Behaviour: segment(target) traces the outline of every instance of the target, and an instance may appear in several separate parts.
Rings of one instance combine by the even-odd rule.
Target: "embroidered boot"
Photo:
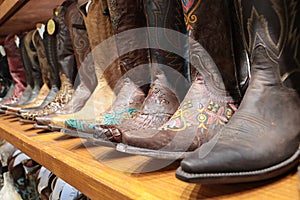
[[[205,183],[231,183],[257,181],[271,178],[286,173],[294,167],[298,166],[300,152],[299,148],[300,130],[300,112],[299,85],[300,71],[298,46],[300,37],[299,28],[300,5],[298,1],[262,1],[256,0],[252,1],[236,0],[235,5],[244,38],[244,44],[250,56],[251,68],[251,76],[248,88],[238,110],[229,123],[210,141],[202,146],[181,162],[181,167],[176,171],[176,176],[183,181]]]
[[[11,34],[6,37],[6,38],[4,42],[4,45],[7,56],[7,58],[9,66],[10,73],[15,83],[14,91],[12,95],[6,100],[1,102],[1,105],[9,104],[13,104],[17,102],[19,102],[18,101],[22,95],[27,85],[25,71],[22,61],[21,54],[18,47],[16,46],[15,39],[15,35]]]
[[[140,8],[141,4],[129,2],[123,2],[116,5],[115,10],[111,12],[109,18],[108,6],[106,1],[92,1],[85,19],[87,30],[88,31],[92,48],[92,54],[94,59],[98,81],[98,86],[84,108],[80,111],[72,115],[68,115],[52,118],[50,126],[65,127],[65,121],[75,121],[87,120],[93,124],[99,116],[104,116],[107,111],[109,115],[112,111],[117,113],[121,112],[125,115],[130,117],[140,106],[144,99],[144,94],[132,81],[127,79],[125,73],[144,63],[148,63],[148,55],[146,50],[138,50],[129,53],[125,50],[119,57],[120,45],[123,49],[127,44],[129,47],[137,44],[137,38],[134,34],[125,40],[118,35],[111,37],[113,31],[117,34],[128,30],[145,26],[144,16]],[[120,11],[119,15],[115,15],[116,10]],[[135,18],[134,12],[141,17]],[[83,6],[81,9],[85,17]],[[142,34],[143,42],[145,40]],[[128,13],[129,9],[132,12]]]

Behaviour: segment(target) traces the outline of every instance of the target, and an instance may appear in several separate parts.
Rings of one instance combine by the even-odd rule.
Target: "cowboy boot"
[[[38,60],[39,67],[41,72],[43,85],[42,86],[38,92],[34,102],[28,104],[23,106],[17,106],[9,108],[8,109],[9,112],[17,114],[18,111],[22,109],[33,108],[41,105],[44,101],[48,94],[49,94],[51,86],[50,81],[50,69],[45,53],[45,49],[43,39],[43,34],[45,26],[45,25],[41,24],[37,24],[37,28],[34,32],[32,38],[32,45],[33,43],[35,50],[36,48],[36,56],[30,56],[32,60],[33,66],[37,66],[36,63]],[[40,80],[39,77],[39,73],[34,70],[33,73],[33,77],[38,76],[35,80],[34,78],[35,83],[35,87],[33,90],[33,94],[35,90],[36,92],[39,85],[36,80]]]
[[[25,70],[22,61],[21,54],[15,42],[15,35],[11,34],[6,37],[6,38],[4,42],[4,45],[7,56],[7,58],[9,66],[10,73],[12,77],[15,84],[14,90],[12,95],[6,100],[1,102],[1,105],[10,104],[12,104],[18,102],[18,101],[22,95],[25,89],[27,84],[26,79]]]
[[[0,80],[1,84],[0,97],[0,101],[6,100],[10,95],[12,95],[13,82],[12,78],[9,72],[9,68],[7,60],[7,57],[3,46],[0,45],[0,67],[1,65],[0,72]]]
[[[178,107],[178,98],[182,97],[186,90],[188,83],[185,81],[188,77],[188,70],[185,60],[171,51],[175,50],[184,57],[185,53],[184,43],[187,42],[179,38],[172,38],[169,43],[166,44],[167,39],[162,37],[159,41],[158,37],[167,35],[164,29],[148,29],[149,35],[149,41],[150,46],[155,48],[150,50],[150,54],[152,63],[151,69],[151,79],[152,85],[139,113],[137,113],[133,119],[124,119],[118,124],[110,124],[102,120],[98,125],[94,126],[94,134],[90,134],[86,137],[93,139],[99,136],[103,138],[99,132],[106,132],[108,138],[116,137],[121,138],[123,132],[144,128],[149,128],[159,126],[169,119]],[[185,33],[185,27],[181,10],[181,6],[180,1],[172,5],[172,1],[155,3],[148,1],[144,3],[147,19],[148,27],[159,27],[172,29],[180,32]],[[163,45],[172,46],[170,53],[159,49]],[[175,16],[179,16],[171,20],[170,16]]]
[[[42,109],[37,111],[34,111],[30,113],[26,113],[26,117],[30,120],[35,120],[35,116],[44,116],[49,115],[61,109],[69,102],[73,95],[74,91],[73,85],[75,78],[77,70],[76,69],[76,64],[69,30],[67,26],[65,16],[72,14],[72,9],[70,9],[70,5],[76,2],[71,1],[65,1],[60,7],[55,19],[59,30],[56,36],[57,40],[57,57],[59,66],[61,85],[60,91],[57,94],[55,98]]]
[[[32,115],[31,111],[40,110],[54,99],[59,90],[61,83],[59,75],[57,56],[56,39],[56,33],[49,35],[47,31],[40,30],[39,33],[43,36],[43,40],[39,42],[38,54],[39,60],[42,70],[42,72],[45,65],[45,72],[41,74],[47,74],[45,75],[49,77],[49,86],[50,90],[48,94],[43,101],[39,106],[27,108],[23,108],[18,111],[18,116],[21,117],[20,121],[24,121],[28,122],[33,123],[32,119]],[[45,78],[45,82],[48,83],[47,78]],[[57,10],[58,8],[54,9]]]
[[[97,83],[94,66],[92,60],[88,56],[90,53],[90,47],[88,37],[82,17],[76,4],[73,4],[72,13],[68,15],[66,19],[71,35],[72,42],[78,70],[78,80],[80,83],[77,87],[72,98],[69,102],[63,109],[56,112],[50,115],[42,117],[36,117],[36,127],[43,128],[48,128],[51,118],[60,115],[64,115],[76,112],[80,110],[83,107],[95,88]]]
[[[300,71],[298,46],[300,37],[299,28],[300,5],[298,1],[260,1],[256,0],[252,1],[236,0],[235,4],[244,40],[244,44],[250,56],[251,68],[251,76],[248,88],[238,110],[229,123],[211,140],[182,161],[181,166],[176,173],[177,178],[189,182],[212,183],[232,183],[265,180],[286,173],[299,164],[300,114],[299,85]]]
[[[149,129],[122,132],[122,135],[113,129],[108,131],[98,133],[101,135],[106,134],[112,141],[124,143],[118,145],[117,149],[129,153],[139,154],[161,158],[171,159],[175,159],[185,156],[184,151],[191,151],[195,149],[214,135],[216,131],[223,127],[228,121],[235,109],[235,104],[237,100],[239,96],[238,88],[236,82],[232,88],[232,81],[235,76],[233,67],[234,65],[231,49],[232,49],[230,41],[231,39],[230,31],[226,31],[228,17],[224,14],[225,6],[221,1],[208,2],[202,1],[201,6],[199,1],[192,4],[182,5],[185,12],[185,18],[187,25],[187,29],[194,40],[190,45],[190,57],[192,66],[195,66],[198,72],[196,78],[180,106],[170,120],[159,126],[156,126]],[[203,43],[214,60],[212,60],[208,53],[197,42]],[[230,93],[224,83],[222,75],[227,79],[227,87],[231,86]],[[225,73],[221,74],[214,62],[215,60],[219,67]],[[208,16],[206,12],[214,13],[214,18]],[[191,21],[191,17],[202,20],[195,21]],[[218,30],[222,30],[221,34],[214,34]],[[235,99],[230,95],[235,93],[237,99]],[[225,19],[220,22],[220,18]],[[115,132],[112,136],[110,132]],[[209,19],[213,22],[208,23]],[[205,62],[201,63],[202,58]],[[118,137],[113,138],[114,134]]]
[[[52,118],[51,121],[50,127],[65,127],[65,120],[77,118],[78,119],[88,119],[94,122],[97,116],[110,108],[116,97],[115,91],[116,85],[122,76],[121,66],[118,63],[118,59],[115,41],[112,35],[112,27],[109,14],[107,11],[107,2],[96,0],[91,2],[87,14],[85,11],[85,4],[81,5],[80,9],[83,14],[92,50],[91,54],[95,64],[95,70],[98,81],[98,84],[92,95],[81,110],[75,113]]]

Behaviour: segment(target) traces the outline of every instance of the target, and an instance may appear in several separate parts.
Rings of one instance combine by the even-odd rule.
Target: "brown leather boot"
[[[17,103],[24,91],[27,85],[24,66],[23,65],[21,57],[21,54],[15,42],[15,35],[11,34],[6,37],[6,38],[4,42],[4,45],[7,56],[9,67],[10,73],[15,83],[14,91],[12,95],[6,100],[0,103],[2,104],[0,105],[11,104]]]
[[[300,37],[299,27],[300,5],[298,1],[261,1],[257,0],[251,1],[237,0],[235,3],[244,39],[245,47],[249,53],[251,64],[251,75],[250,82],[244,97],[238,110],[229,123],[211,140],[182,161],[181,166],[176,172],[176,176],[183,181],[206,183],[231,183],[257,181],[271,178],[286,173],[294,167],[298,166],[300,153],[299,147],[300,131],[300,112],[299,85],[300,71],[298,46]]]
[[[118,16],[114,15],[114,11],[109,15],[107,10],[108,6],[106,1],[92,1],[85,19],[87,29],[90,38],[92,49],[92,54],[94,59],[98,84],[96,89],[84,108],[79,112],[69,115],[52,118],[51,122],[51,126],[65,127],[65,121],[71,119],[71,121],[75,119],[78,120],[82,119],[95,122],[98,117],[106,113],[116,109],[121,110],[129,107],[130,104],[135,107],[143,101],[140,98],[141,93],[140,89],[132,84],[128,81],[124,81],[124,88],[126,87],[128,92],[130,86],[132,86],[131,90],[132,94],[128,95],[124,95],[121,97],[117,96],[121,88],[115,84],[122,82],[121,78],[124,73],[143,63],[148,63],[147,53],[145,56],[145,51],[139,51],[121,54],[119,58],[120,45],[125,43],[130,46],[132,41],[135,45],[136,38],[132,36],[127,40],[121,40],[120,36],[111,37],[113,31],[117,34],[133,28],[145,27],[145,20],[143,23],[143,18],[134,18],[134,15],[127,12],[129,10],[135,13],[141,14],[140,4],[132,4],[132,2],[123,2],[114,8],[119,10],[124,9]],[[133,102],[132,99],[139,100],[139,102]],[[126,9],[130,3],[130,9]],[[113,21],[111,24],[110,20],[110,16]],[[84,8],[81,9],[84,14]],[[128,43],[125,41],[131,41]]]

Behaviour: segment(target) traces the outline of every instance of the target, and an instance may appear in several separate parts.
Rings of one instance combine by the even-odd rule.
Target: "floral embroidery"
[[[133,115],[139,111],[138,109],[134,108],[128,108],[126,109],[121,111],[117,111],[110,113],[108,113],[101,115],[103,118],[102,122],[100,124],[103,125],[118,125],[120,124],[122,119],[127,119],[132,118]],[[96,127],[94,126],[100,125],[97,123],[92,123],[84,121],[72,119],[68,119],[70,120],[66,120],[65,122],[68,128],[76,129],[79,131],[85,132],[89,130],[92,130]]]
[[[209,129],[215,129],[226,124],[237,109],[235,105],[227,102],[226,106],[222,106],[212,101],[207,105],[205,106],[199,103],[196,109],[190,109],[194,107],[189,101],[184,103],[180,109],[178,109],[171,119],[160,128],[162,130],[180,131],[184,130],[188,127],[193,126],[197,126],[199,130],[203,133]]]

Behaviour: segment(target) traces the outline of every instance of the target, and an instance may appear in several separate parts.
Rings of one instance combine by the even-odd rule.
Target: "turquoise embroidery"
[[[116,111],[111,113],[103,114],[103,119],[101,123],[103,125],[119,125],[121,121],[122,118],[126,115],[132,116],[134,113],[138,112],[138,109],[134,108],[127,108],[127,109],[120,111]],[[70,119],[65,121],[66,124],[68,128],[76,129],[79,131],[85,132],[88,130],[86,129],[92,130],[99,124],[97,123],[91,123],[84,121],[72,119]]]
[[[129,114],[131,116],[136,112],[138,112],[138,109],[134,108],[128,108],[122,111],[116,111],[112,113],[106,114],[104,114],[104,118],[101,124],[106,125],[119,125],[123,115],[125,114]]]

